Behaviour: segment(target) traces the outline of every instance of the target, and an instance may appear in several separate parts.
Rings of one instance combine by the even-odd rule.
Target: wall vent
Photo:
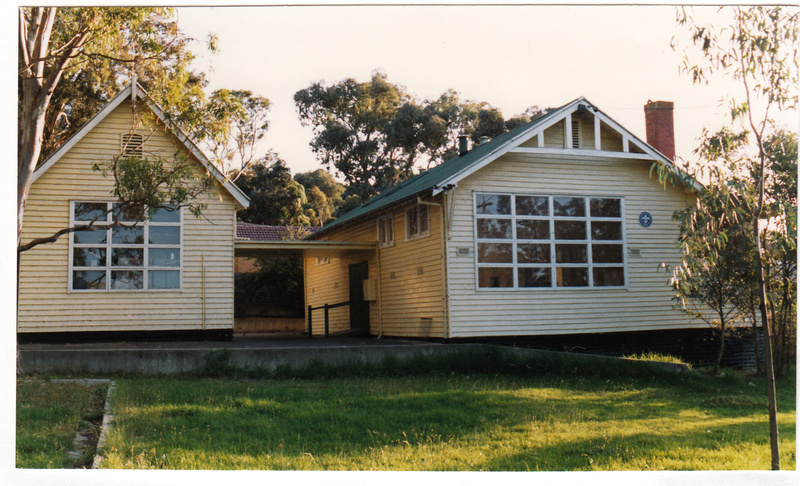
[[[580,138],[580,124],[578,120],[572,120],[571,123],[572,148],[577,149],[581,149]]]
[[[143,136],[140,134],[122,134],[122,156],[126,157],[141,158],[143,157],[143,151],[142,147],[143,143]]]

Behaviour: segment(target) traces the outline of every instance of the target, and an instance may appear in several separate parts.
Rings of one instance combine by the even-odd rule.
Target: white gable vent
[[[580,124],[579,120],[571,120],[571,147],[578,150],[581,146],[580,139]]]

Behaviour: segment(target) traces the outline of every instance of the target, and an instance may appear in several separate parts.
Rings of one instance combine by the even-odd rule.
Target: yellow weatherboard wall
[[[233,328],[233,246],[235,226],[235,200],[228,192],[216,185],[200,198],[206,206],[200,219],[183,209],[182,245],[183,253],[182,290],[152,291],[117,291],[75,292],[69,290],[69,236],[64,236],[54,243],[41,245],[21,254],[19,283],[18,332],[110,331],[220,330]],[[70,225],[70,201],[112,201],[113,180],[92,169],[93,164],[106,162],[121,152],[121,134],[130,132],[132,108],[130,101],[125,101],[104,118],[33,183],[25,210],[21,239],[24,243],[34,238],[48,236]],[[179,153],[187,157],[193,157],[182,143],[163,129],[157,129],[145,142],[145,150],[166,157]],[[144,102],[137,102],[137,109],[147,109]]]
[[[692,195],[673,187],[663,188],[649,176],[650,163],[613,158],[612,152],[606,157],[577,157],[569,155],[538,155],[514,153],[504,156],[461,181],[456,192],[452,230],[448,242],[450,321],[450,337],[554,334],[635,331],[706,326],[700,321],[691,322],[673,307],[672,294],[662,263],[677,264],[681,255],[675,245],[679,233],[677,223],[672,220],[672,212],[690,206]],[[487,192],[623,198],[627,253],[636,248],[639,254],[627,256],[627,288],[590,288],[476,289],[475,256],[457,257],[457,248],[474,248],[474,220],[473,197],[474,192]],[[637,218],[642,211],[651,212],[654,221],[651,227],[643,228]]]
[[[313,307],[349,301],[349,265],[368,260],[370,279],[378,278],[378,300],[370,303],[370,334],[379,335],[382,329],[384,336],[431,337],[444,338],[444,301],[442,265],[441,207],[429,205],[430,235],[406,240],[406,209],[415,204],[416,200],[392,206],[391,211],[369,216],[323,235],[319,240],[377,242],[377,218],[392,214],[394,238],[394,245],[380,249],[380,275],[378,275],[378,260],[374,251],[365,251],[341,257],[330,257],[328,263],[319,263],[315,257],[305,258],[305,282],[306,304]],[[330,311],[330,332],[349,331],[349,309],[344,307]],[[313,312],[313,331],[315,335],[323,333],[323,310]]]

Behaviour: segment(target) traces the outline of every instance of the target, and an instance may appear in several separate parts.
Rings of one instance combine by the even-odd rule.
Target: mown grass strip
[[[106,385],[58,381],[37,380],[31,381],[26,380],[17,382],[16,429],[16,468],[55,468],[88,467],[91,462],[97,430],[96,424],[101,421]],[[86,437],[86,448],[79,451],[75,457],[70,456],[70,452],[75,452],[75,438],[78,431]]]
[[[745,470],[770,468],[764,382],[746,380],[731,372],[722,377],[660,373],[637,362],[610,362],[603,366],[586,360],[559,358],[533,360],[493,350],[442,357],[423,357],[408,361],[390,360],[382,364],[353,363],[346,366],[311,365],[298,369],[281,369],[259,377],[254,371],[228,369],[237,379],[188,377],[180,379],[122,379],[117,381],[114,428],[108,438],[104,468],[312,470],[508,470]],[[795,381],[780,382],[779,402],[783,463],[787,469],[795,467]]]

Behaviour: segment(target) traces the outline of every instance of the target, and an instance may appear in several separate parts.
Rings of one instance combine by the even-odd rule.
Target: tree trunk
[[[753,344],[754,346],[754,353],[756,364],[756,375],[761,376],[763,372],[762,367],[762,362],[759,343],[758,340],[759,331],[755,308],[752,306],[750,313],[751,313],[752,325],[754,340]]]
[[[759,308],[764,336],[764,346],[765,370],[767,389],[769,421],[771,454],[771,464],[772,470],[780,470],[780,461],[778,435],[776,395],[772,336],[772,332],[767,309],[767,299],[763,260],[762,259],[762,249],[760,229],[758,223],[758,217],[761,211],[758,211],[754,223],[754,238],[756,246],[756,271],[758,279],[759,297]],[[761,194],[763,199],[763,164],[762,166]]]
[[[725,336],[726,328],[724,316],[720,316],[721,320],[720,329],[719,343],[719,347],[717,355],[715,362],[715,371],[719,372],[721,368],[722,359],[724,354],[725,346]]]

